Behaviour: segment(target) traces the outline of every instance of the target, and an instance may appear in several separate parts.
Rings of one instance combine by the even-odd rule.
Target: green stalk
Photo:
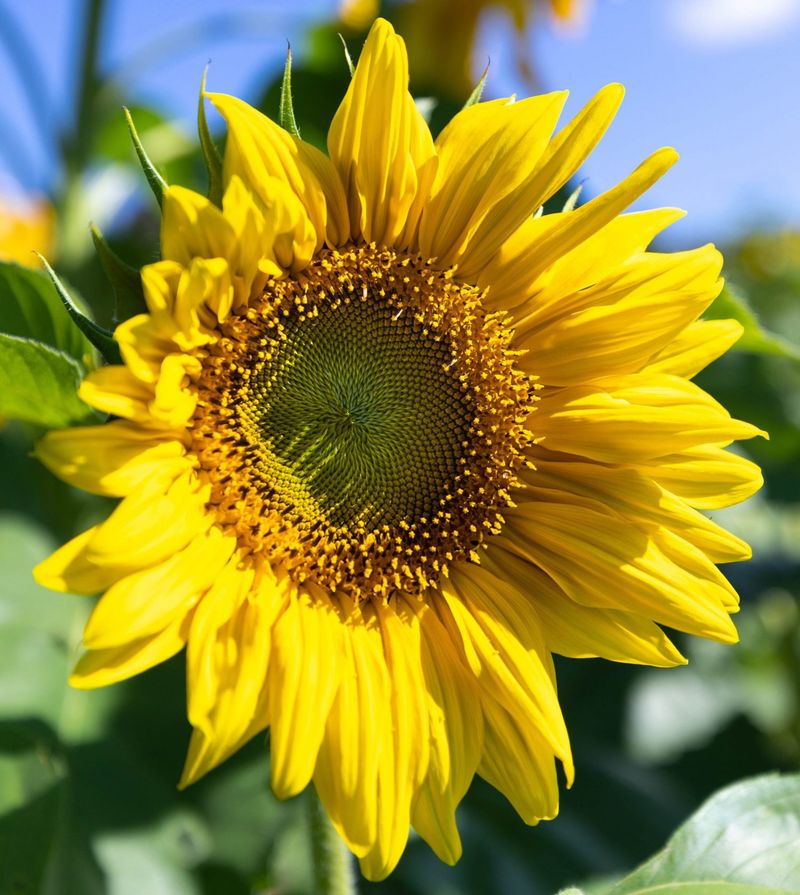
[[[316,895],[356,895],[357,889],[352,856],[330,821],[316,793],[311,789],[308,794],[309,823]]]
[[[98,92],[99,82],[97,70],[97,60],[105,8],[105,0],[86,0],[86,13],[78,88],[78,94],[74,128],[63,143],[65,176],[63,188],[59,201],[59,262],[68,272],[78,266],[83,258],[90,253],[92,245],[87,228],[88,218],[82,193],[82,175],[91,157],[94,143],[95,117],[95,100]]]

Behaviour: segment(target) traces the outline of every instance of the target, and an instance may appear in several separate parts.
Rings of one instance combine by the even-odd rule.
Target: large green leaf
[[[657,892],[661,895],[777,895],[800,891],[800,774],[776,775],[763,776],[738,783],[719,792],[704,804],[672,837],[665,848],[633,873],[607,890],[607,895],[644,895]]]
[[[771,332],[763,327],[744,295],[726,286],[704,315],[708,319],[735,319],[743,325],[744,333],[734,347],[738,350],[754,353],[786,357],[800,362],[800,347],[782,336]]]
[[[89,342],[72,321],[48,277],[44,272],[24,268],[12,263],[0,262],[0,333],[41,341],[79,360],[92,352]]]
[[[96,415],[77,395],[77,389],[84,372],[82,365],[66,353],[34,340],[0,333],[0,417],[9,417],[49,428],[59,428],[96,419]]]

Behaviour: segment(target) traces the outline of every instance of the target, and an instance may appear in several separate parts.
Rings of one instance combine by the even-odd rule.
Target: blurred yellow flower
[[[528,26],[545,5],[560,22],[576,22],[585,6],[585,0],[461,0],[456,5],[450,0],[411,0],[398,4],[392,11],[392,17],[404,35],[407,42],[412,79],[424,89],[440,91],[455,98],[465,98],[475,86],[474,63],[474,48],[480,19],[488,11],[495,9],[510,15],[518,35],[517,62],[520,70],[528,80],[533,80],[533,71],[524,39]],[[340,18],[344,26],[354,31],[364,30],[379,12],[379,0],[341,0]]]
[[[379,0],[340,0],[339,9],[339,19],[345,27],[354,31],[362,31],[368,27],[378,14],[380,5]]]
[[[28,201],[24,205],[0,201],[0,261],[14,261],[27,267],[37,267],[39,263],[34,252],[38,252],[52,258],[55,237],[55,216],[52,207],[44,200]]]
[[[742,329],[733,321],[697,322],[720,288],[720,254],[711,246],[671,255],[646,251],[652,238],[682,214],[671,208],[622,215],[677,159],[672,149],[658,150],[615,187],[572,212],[532,214],[567,182],[604,134],[623,96],[619,84],[607,87],[553,137],[566,93],[475,104],[457,114],[434,142],[409,93],[406,47],[386,21],[373,25],[322,154],[235,97],[208,96],[228,122],[222,207],[179,185],[165,190],[161,259],[141,272],[149,310],[115,330],[125,364],[92,371],[81,386],[83,400],[116,418],[106,425],[50,433],[38,446],[39,457],[62,478],[90,491],[123,498],[109,518],[75,538],[36,568],[37,580],[56,589],[103,594],[88,623],[73,685],[98,687],[136,674],[187,648],[188,714],[194,730],[182,782],[191,783],[269,726],[272,787],[279,797],[293,796],[313,781],[327,812],[369,878],[382,879],[401,858],[411,823],[442,860],[454,863],[462,851],[454,813],[476,772],[504,793],[528,824],[557,814],[559,761],[572,781],[571,747],[557,697],[552,653],[670,667],[685,661],[660,626],[731,643],[738,596],[713,564],[746,559],[748,547],[697,511],[741,501],[760,486],[759,469],[722,446],[756,435],[689,380],[731,345]]]

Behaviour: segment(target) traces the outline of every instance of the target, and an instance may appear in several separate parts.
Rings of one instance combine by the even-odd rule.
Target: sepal
[[[168,184],[155,167],[146,152],[137,131],[128,107],[123,107],[123,111],[126,121],[137,156],[148,183],[160,207],[163,201],[163,194]]]
[[[110,331],[98,325],[84,314],[74,302],[63,284],[48,262],[42,255],[38,255],[57,292],[74,323],[81,330],[88,340],[101,354],[108,363],[121,365],[122,361],[118,345]]]

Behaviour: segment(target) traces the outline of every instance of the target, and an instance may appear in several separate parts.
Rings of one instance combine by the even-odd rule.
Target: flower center
[[[516,367],[504,319],[484,312],[478,289],[456,282],[451,271],[437,271],[422,258],[365,245],[323,251],[301,275],[268,281],[261,298],[225,321],[195,385],[198,401],[192,432],[195,452],[212,487],[211,501],[221,525],[233,529],[243,549],[302,581],[312,580],[357,599],[425,590],[455,559],[477,559],[476,550],[487,535],[499,531],[529,436],[523,424],[534,403],[534,382]]]
[[[440,506],[443,485],[457,482],[475,411],[467,385],[460,381],[447,341],[438,333],[423,334],[424,325],[410,314],[396,311],[366,290],[362,294],[326,302],[310,317],[294,308],[281,322],[281,332],[267,359],[255,363],[241,416],[253,442],[257,443],[265,481],[276,482],[276,496],[283,498],[283,510],[337,528],[396,526],[405,520],[435,515]]]

